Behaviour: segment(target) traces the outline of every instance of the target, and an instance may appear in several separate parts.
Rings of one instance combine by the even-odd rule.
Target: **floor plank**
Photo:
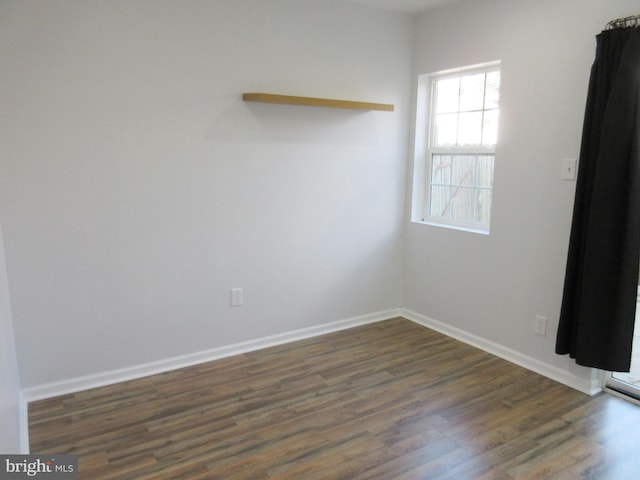
[[[632,478],[640,469],[640,458],[634,450],[640,439],[640,407],[605,393],[591,397],[402,318],[398,318],[123,383],[31,403],[29,407],[30,440],[32,453],[79,454],[80,479],[352,479],[441,479]]]

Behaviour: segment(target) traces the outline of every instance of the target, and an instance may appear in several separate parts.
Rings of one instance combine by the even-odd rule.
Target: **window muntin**
[[[492,196],[495,149],[498,129],[500,74],[498,67],[488,69],[467,71],[454,74],[431,76],[429,123],[429,141],[426,170],[426,187],[423,221],[468,228],[488,232],[489,228]]]

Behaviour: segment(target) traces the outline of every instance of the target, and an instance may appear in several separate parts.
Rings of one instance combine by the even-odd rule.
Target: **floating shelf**
[[[324,107],[363,110],[394,111],[394,104],[386,104],[354,101],[320,98],[295,96],[263,93],[243,93],[243,101],[250,102],[256,102],[278,104],[297,105],[317,107]]]

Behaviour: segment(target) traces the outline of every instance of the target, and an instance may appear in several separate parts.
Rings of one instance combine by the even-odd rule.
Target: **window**
[[[418,198],[414,198],[414,221],[422,222],[488,232],[490,223],[495,150],[498,128],[500,73],[498,64],[482,67],[420,77],[419,110],[416,125],[416,163],[421,163],[416,168],[415,181],[424,183],[422,187],[414,188]],[[421,132],[427,133],[423,139]]]

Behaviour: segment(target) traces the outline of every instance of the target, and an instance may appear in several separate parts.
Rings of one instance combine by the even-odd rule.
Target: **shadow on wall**
[[[364,146],[376,146],[378,134],[376,130],[377,124],[373,116],[386,113],[343,109],[254,103],[245,103],[239,97],[218,115],[204,133],[206,141],[217,143],[261,143],[318,144]]]

